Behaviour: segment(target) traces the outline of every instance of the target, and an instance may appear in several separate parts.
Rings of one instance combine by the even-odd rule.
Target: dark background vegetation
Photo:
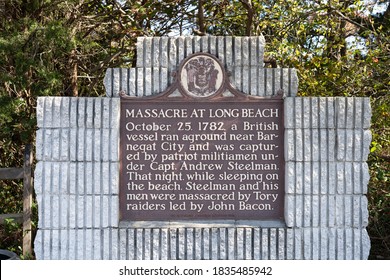
[[[390,156],[390,74],[390,8],[387,0],[269,0],[257,1],[243,0],[237,1],[221,0],[211,1],[197,0],[149,1],[81,0],[77,1],[45,0],[0,0],[0,167],[15,167],[23,165],[23,148],[28,143],[35,143],[36,117],[36,101],[38,96],[104,96],[103,77],[108,67],[132,67],[135,63],[135,44],[137,36],[218,35],[247,36],[252,35],[264,35],[266,42],[265,67],[295,67],[299,74],[299,96],[361,96],[370,97],[373,112],[371,129],[373,137],[368,163],[371,177],[368,194],[370,216],[368,229],[372,244],[370,259],[390,259],[390,168],[389,164]],[[22,211],[22,185],[16,181],[0,181],[0,213],[18,212]],[[0,229],[0,248],[8,249],[21,254],[21,226],[12,221],[8,221]]]

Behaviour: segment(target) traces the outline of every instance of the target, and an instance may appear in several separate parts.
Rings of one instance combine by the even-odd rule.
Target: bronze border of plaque
[[[247,95],[235,89],[228,79],[228,74],[217,57],[207,53],[200,52],[191,55],[184,59],[179,66],[178,71],[174,73],[174,82],[168,89],[156,95],[148,96],[128,96],[124,91],[120,92],[121,103],[120,124],[120,150],[119,202],[120,222],[145,221],[165,222],[170,221],[192,221],[190,222],[217,220],[242,220],[275,221],[284,223],[285,184],[284,173],[285,166],[284,153],[284,123],[283,100],[283,89],[279,90],[275,96],[262,97]],[[199,108],[218,109],[218,105],[233,109],[249,107],[255,108],[268,105],[277,107],[281,113],[277,121],[280,126],[278,130],[279,138],[278,166],[279,197],[277,201],[277,212],[265,215],[256,215],[255,211],[248,211],[252,214],[246,215],[245,211],[234,209],[233,214],[228,211],[222,211],[218,214],[210,214],[206,212],[200,215],[193,211],[179,209],[184,205],[176,204],[177,212],[169,212],[166,208],[146,209],[129,210],[126,203],[130,182],[137,182],[141,180],[136,174],[137,167],[133,173],[134,178],[124,172],[129,168],[124,166],[130,162],[126,158],[129,154],[124,151],[124,143],[126,122],[127,115],[124,117],[128,108],[134,105],[133,109],[140,108],[151,110],[155,108],[168,108],[200,110]],[[143,188],[136,191],[137,195],[132,197],[133,202],[138,198],[144,199],[151,193]],[[174,119],[172,123],[161,117],[160,124],[155,124],[156,118],[152,124],[162,128],[170,126],[179,120]],[[153,177],[147,177],[151,174],[139,172],[144,182],[153,181]],[[155,136],[151,135],[148,140],[152,141],[158,138],[157,133]],[[173,187],[168,193],[175,193],[179,187]],[[155,173],[168,172],[164,169]],[[142,127],[140,123],[131,124]],[[170,197],[166,197],[163,201],[168,201]],[[235,201],[238,196],[236,192]]]

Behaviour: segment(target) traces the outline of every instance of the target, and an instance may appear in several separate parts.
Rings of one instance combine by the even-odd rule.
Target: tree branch
[[[198,21],[199,31],[199,35],[203,35],[202,36],[206,34],[204,18],[203,1],[204,0],[198,0]]]
[[[253,19],[254,14],[253,7],[251,1],[252,0],[240,0],[240,1],[243,5],[247,11],[247,15],[246,32],[246,36],[251,36],[251,34]]]
[[[371,29],[366,26],[363,25],[351,19],[343,14],[339,11],[334,9],[333,11],[343,19],[348,22],[361,28],[364,29],[372,31]]]

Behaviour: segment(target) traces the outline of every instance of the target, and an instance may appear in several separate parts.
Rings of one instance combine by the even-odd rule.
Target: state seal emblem
[[[212,96],[218,92],[221,88],[223,84],[224,77],[224,73],[221,64],[213,56],[206,54],[197,54],[190,57],[186,60],[181,68],[180,73],[181,86],[187,94],[193,97],[199,97],[199,98]]]

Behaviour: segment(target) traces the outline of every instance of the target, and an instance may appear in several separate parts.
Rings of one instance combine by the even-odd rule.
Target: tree
[[[370,158],[371,175],[375,184],[372,188],[382,195],[371,194],[371,205],[377,205],[375,212],[388,213],[389,203],[383,203],[385,195],[390,194],[388,157],[390,153],[389,126],[389,106],[390,77],[387,70],[390,60],[390,6],[386,0],[244,0],[237,1],[227,0],[204,1],[200,0],[174,0],[168,1],[146,0],[11,0],[1,2],[0,37],[0,129],[0,166],[21,166],[22,145],[34,142],[36,100],[38,96],[54,95],[67,96],[94,96],[105,95],[102,83],[106,68],[135,66],[135,44],[137,36],[198,35],[231,35],[235,36],[264,35],[266,42],[266,66],[296,68],[300,76],[299,94],[306,96],[367,96],[372,98],[373,112],[373,154]],[[389,235],[389,226],[378,231],[378,235]],[[390,224],[389,217],[386,221],[379,214],[378,223]],[[358,42],[362,46],[354,46],[353,41]],[[379,5],[383,10],[377,12]]]

